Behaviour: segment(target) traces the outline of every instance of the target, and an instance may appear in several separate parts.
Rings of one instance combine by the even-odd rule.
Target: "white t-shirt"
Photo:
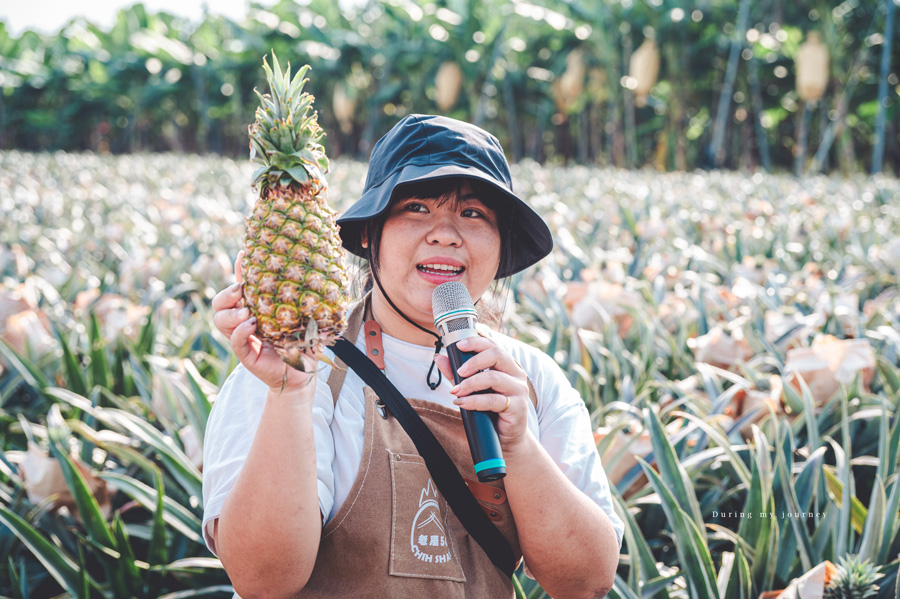
[[[606,477],[593,439],[588,412],[580,395],[569,383],[560,367],[546,354],[523,343],[479,325],[479,329],[514,357],[527,373],[536,392],[537,409],[529,402],[528,427],[567,478],[605,511],[613,525],[621,548],[624,524],[615,512]],[[212,538],[212,523],[219,515],[227,495],[234,485],[247,456],[261,416],[267,393],[265,384],[239,364],[221,388],[209,418],[205,435],[203,469],[204,537],[211,552],[217,553]],[[327,382],[331,367],[323,366],[318,375],[313,413],[313,422],[317,459],[319,504],[326,522],[336,514],[355,481],[363,450],[365,404],[362,379],[349,369],[336,405]],[[445,379],[434,391],[429,388],[426,379],[435,348],[411,344],[383,334],[386,374],[404,397],[431,401],[456,409],[449,391],[453,384]],[[355,344],[365,352],[365,339],[361,331]]]

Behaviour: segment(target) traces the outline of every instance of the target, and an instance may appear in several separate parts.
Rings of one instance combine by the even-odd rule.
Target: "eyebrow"
[[[458,197],[455,201],[460,204],[468,202],[477,202],[487,209],[495,213],[496,209],[492,207],[475,193],[471,192]],[[432,201],[440,201],[440,197],[423,198],[415,196],[411,196],[399,201],[395,204],[399,206],[401,202],[407,202],[411,201],[415,202]],[[453,201],[451,197],[446,201]]]
[[[496,211],[496,208],[492,207],[490,204],[480,197],[475,193],[468,193],[458,198],[457,202],[477,202],[486,208],[492,211]]]

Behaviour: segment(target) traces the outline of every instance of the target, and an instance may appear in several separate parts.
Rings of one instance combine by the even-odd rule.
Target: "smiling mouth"
[[[442,264],[421,264],[416,267],[419,271],[433,275],[451,277],[461,274],[466,269],[463,267],[459,267]]]

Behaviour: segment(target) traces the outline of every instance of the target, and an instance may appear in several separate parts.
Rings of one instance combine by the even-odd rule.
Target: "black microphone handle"
[[[460,408],[460,412],[474,464],[479,481],[484,482],[495,480],[505,477],[506,470],[496,426],[498,416],[496,412],[468,410]],[[459,367],[476,354],[459,350],[456,343],[446,346],[455,385],[460,383],[465,379],[458,374]],[[480,394],[493,393],[492,389],[485,389],[472,394]]]

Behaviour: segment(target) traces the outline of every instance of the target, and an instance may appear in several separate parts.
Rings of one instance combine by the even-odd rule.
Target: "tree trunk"
[[[209,105],[206,90],[206,83],[202,65],[192,65],[190,68],[198,105],[199,117],[199,123],[196,130],[195,139],[196,146],[201,153],[208,153],[210,150],[210,118],[208,113],[209,109]]]
[[[542,161],[544,156],[543,139],[543,134],[546,128],[547,121],[552,110],[552,101],[545,97],[540,102],[537,113],[535,126],[532,140],[531,155],[532,159],[538,162]]]
[[[678,35],[678,43],[669,43],[664,46],[666,61],[670,68],[673,91],[670,104],[669,113],[667,140],[673,157],[674,169],[680,171],[687,171],[686,146],[685,107],[687,103],[685,96],[685,91],[688,87],[684,75],[687,70],[684,65],[685,53],[680,51],[683,46],[683,37]]]
[[[608,120],[605,126],[607,134],[607,150],[609,153],[609,163],[618,168],[623,168],[626,166],[625,149],[625,141],[621,125],[621,109],[615,96],[612,96],[608,102]]]
[[[828,108],[824,99],[820,100],[819,121],[819,127],[818,134],[819,144],[821,142],[829,123],[828,114]],[[822,167],[821,165],[822,172],[828,172],[830,168],[828,155],[826,154],[823,158]]]
[[[508,151],[512,153],[514,162],[520,161],[522,157],[521,143],[519,137],[519,125],[516,110],[515,94],[512,85],[510,74],[506,72],[502,85],[502,92],[504,97],[505,109],[510,139]]]
[[[890,71],[891,53],[893,38],[893,27],[895,8],[895,0],[883,0],[886,5],[885,30],[884,41],[882,48],[878,94],[879,103],[875,134],[875,145],[873,150],[872,173],[876,174],[882,171],[884,152],[886,118],[888,98],[888,78]]]
[[[750,79],[751,93],[753,105],[753,116],[759,153],[760,165],[765,172],[771,172],[772,168],[768,142],[767,133],[765,129],[762,125],[762,116],[764,104],[758,73],[758,63],[756,57],[751,57],[748,65],[749,69]],[[827,111],[823,110],[823,114]]]
[[[489,100],[488,87],[494,79],[493,68],[501,54],[504,41],[504,35],[506,22],[505,20],[494,41],[494,45],[490,61],[487,68],[473,122],[477,126],[482,127],[485,119],[487,103]]]
[[[638,160],[634,98],[634,93],[630,90],[624,91],[625,129],[625,140],[627,152],[627,166],[635,169],[638,165]],[[628,69],[631,58],[633,45],[630,29],[623,37],[622,42],[624,67]]]
[[[728,124],[728,117],[741,51],[745,45],[747,21],[748,21],[750,4],[749,0],[741,0],[739,8],[724,81],[719,101],[713,132],[712,141],[708,150],[708,158],[714,168],[718,168],[724,159],[722,152],[726,128]]]
[[[798,136],[795,154],[795,161],[794,174],[798,177],[802,176],[805,166],[808,141],[808,135],[809,123],[811,116],[813,103],[809,101],[805,101],[800,116],[800,123],[798,129]]]
[[[380,116],[383,110],[382,106],[372,99],[372,104],[366,124],[366,126],[361,136],[358,151],[362,159],[367,161],[374,145],[380,122]],[[382,86],[388,85],[392,72],[393,61],[388,60],[383,68],[384,72],[382,78],[378,80],[375,86],[375,92],[369,97],[373,99],[377,97]]]
[[[589,107],[586,103],[584,109],[577,114],[576,119],[578,130],[576,139],[577,157],[578,164],[587,164],[589,160],[589,142],[590,136]]]

